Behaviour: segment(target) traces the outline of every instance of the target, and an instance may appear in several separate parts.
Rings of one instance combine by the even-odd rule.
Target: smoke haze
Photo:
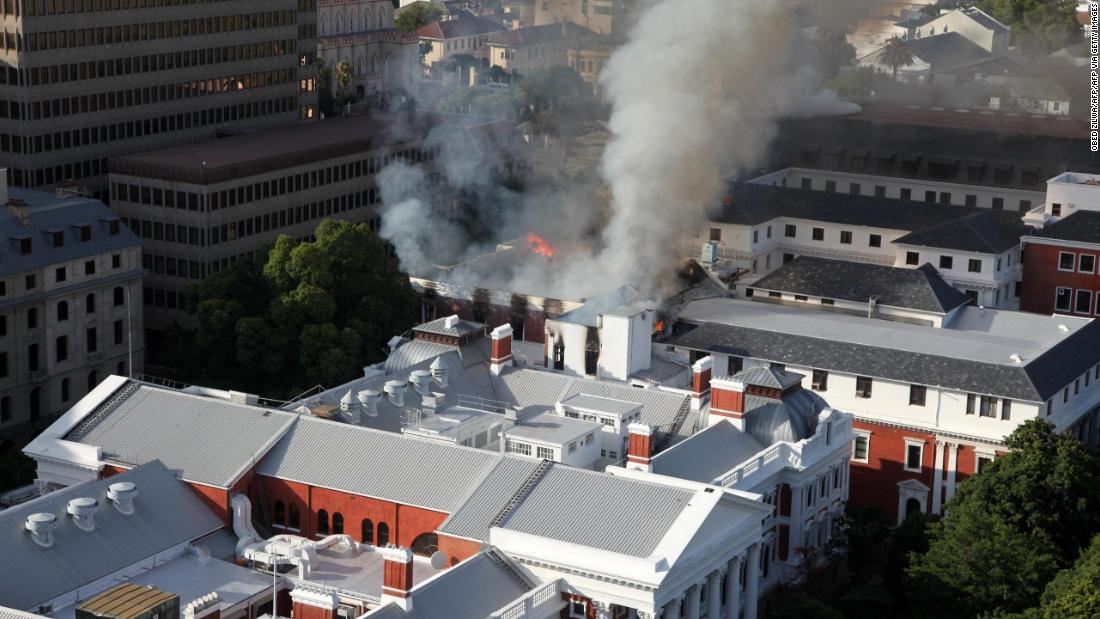
[[[709,207],[719,202],[725,180],[734,172],[760,164],[776,131],[776,122],[784,117],[845,113],[859,109],[821,88],[820,77],[801,53],[804,45],[792,5],[784,0],[658,0],[643,11],[624,45],[614,51],[600,78],[611,109],[610,134],[599,174],[611,192],[610,213],[602,213],[589,188],[554,186],[517,196],[504,192],[488,220],[499,222],[499,236],[486,244],[473,243],[452,225],[431,217],[423,199],[409,192],[409,170],[382,174],[384,210],[382,234],[396,246],[403,268],[416,273],[456,248],[454,240],[438,245],[432,239],[443,236],[467,244],[469,255],[488,253],[498,241],[516,238],[529,229],[572,247],[551,263],[493,265],[490,272],[452,273],[464,283],[519,292],[575,299],[587,298],[631,285],[645,295],[660,291],[676,269],[684,241],[696,237]],[[467,173],[457,175],[460,181],[485,189],[488,179]],[[427,232],[408,229],[412,223],[433,228]],[[590,238],[593,225],[603,231]]]

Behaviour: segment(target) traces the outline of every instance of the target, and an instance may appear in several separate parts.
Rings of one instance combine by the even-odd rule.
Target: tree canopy
[[[398,14],[395,20],[395,25],[397,29],[403,32],[412,32],[427,24],[439,20],[442,16],[442,12],[439,6],[431,2],[423,1],[415,2],[401,9]]]
[[[1054,51],[1080,40],[1082,29],[1076,18],[1077,0],[941,0],[921,8],[922,16],[935,17],[942,11],[974,5],[1011,28],[1011,44],[1030,52],[1047,53]]]
[[[325,219],[317,228],[315,242],[298,242],[286,236],[279,237],[264,263],[244,259],[229,269],[208,277],[198,288],[195,309],[198,326],[192,330],[176,326],[169,330],[166,347],[182,374],[181,379],[216,386],[243,388],[271,397],[291,397],[314,385],[332,386],[356,377],[364,365],[383,360],[386,341],[413,325],[418,304],[407,277],[390,264],[385,246],[365,224]]]
[[[884,47],[882,59],[884,64],[891,67],[893,72],[893,78],[896,82],[899,68],[914,64],[914,58],[909,48],[907,43],[898,36],[895,36],[888,40]]]
[[[1068,567],[1100,528],[1100,459],[1074,437],[1056,434],[1051,423],[1033,418],[1020,426],[1005,442],[1010,451],[959,487],[957,494],[946,504],[947,517],[931,526],[928,552],[916,558],[909,568],[911,599],[924,607],[926,616],[974,616],[986,611],[1019,612],[1036,605],[1045,586],[1061,568]]]
[[[1091,619],[1100,615],[1100,535],[1097,535],[1072,568],[1061,571],[1049,584],[1042,595],[1041,616],[1045,619]]]

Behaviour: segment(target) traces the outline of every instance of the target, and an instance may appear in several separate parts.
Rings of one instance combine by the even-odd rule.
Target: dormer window
[[[91,240],[92,234],[92,230],[90,225],[79,225],[80,238],[81,242],[87,242]]]
[[[64,233],[61,231],[55,231],[51,233],[53,247],[64,247]]]
[[[22,238],[18,239],[19,249],[21,255],[28,255],[32,253],[32,242],[31,238],[27,237]]]

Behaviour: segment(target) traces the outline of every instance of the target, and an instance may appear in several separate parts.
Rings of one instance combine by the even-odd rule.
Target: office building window
[[[1089,290],[1077,289],[1076,294],[1074,308],[1074,313],[1085,314],[1090,314],[1091,310],[1092,292]]]
[[[968,259],[968,272],[975,273],[980,273],[982,269],[982,264],[980,259]]]
[[[824,229],[815,227],[812,230],[812,239],[815,241],[824,241]]]
[[[828,380],[828,372],[824,370],[819,370],[815,369],[812,373],[812,389],[816,391],[822,391],[827,390]]]
[[[922,470],[923,452],[924,443],[908,440],[906,440],[906,451],[905,470],[915,472],[919,472]]]
[[[908,251],[906,254],[906,265],[919,265],[919,252]]]
[[[1071,308],[1071,304],[1072,290],[1069,288],[1057,287],[1056,290],[1055,309],[1058,311],[1069,312]]]
[[[855,396],[861,398],[870,398],[872,391],[872,379],[868,377],[856,377],[856,387]]]
[[[939,259],[939,267],[942,269],[951,269],[953,265],[953,257],[941,255]]]
[[[1079,271],[1086,273],[1091,273],[1095,272],[1095,255],[1079,254]]]
[[[910,385],[909,404],[913,406],[925,406],[926,398],[926,387],[921,385]]]
[[[1066,252],[1060,252],[1059,257],[1058,270],[1065,271],[1073,271],[1076,260],[1076,256],[1074,253]]]

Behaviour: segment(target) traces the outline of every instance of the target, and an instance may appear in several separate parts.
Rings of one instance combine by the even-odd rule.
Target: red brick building
[[[1021,298],[1021,310],[1046,314],[1060,313],[1088,317],[1096,316],[1100,310],[1100,219],[1100,212],[1080,210],[1023,238],[1023,284]]]

